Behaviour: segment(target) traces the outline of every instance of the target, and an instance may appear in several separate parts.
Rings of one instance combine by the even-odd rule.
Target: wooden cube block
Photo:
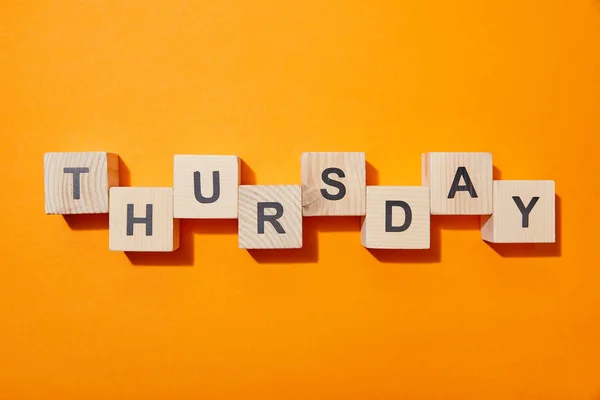
[[[302,154],[301,163],[302,196],[303,216],[340,216],[365,215],[366,191],[366,160],[364,152],[308,152]]]
[[[109,247],[111,251],[167,252],[175,251],[179,246],[179,220],[173,218],[173,189],[158,187],[115,187],[110,190],[109,239]]]
[[[430,206],[432,215],[488,215],[492,213],[492,193],[493,171],[492,157],[491,153],[473,152],[432,152],[422,154],[422,185],[430,187]]]
[[[104,152],[49,152],[44,155],[45,210],[46,214],[84,214],[109,213],[109,189],[113,186],[119,186],[119,168],[118,155]]]
[[[203,219],[238,218],[238,189],[240,182],[240,164],[238,156],[188,155],[174,155],[174,218],[196,218]]]
[[[366,215],[362,221],[361,240],[364,247],[374,249],[430,249],[430,217],[429,188],[421,186],[367,186]]]
[[[482,217],[481,224],[482,238],[486,241],[496,243],[555,243],[555,182],[548,180],[502,180],[493,182],[493,212],[491,216]]]
[[[239,248],[248,249],[269,249],[302,248],[302,220],[301,189],[300,185],[242,185],[239,189],[239,218],[238,222]]]

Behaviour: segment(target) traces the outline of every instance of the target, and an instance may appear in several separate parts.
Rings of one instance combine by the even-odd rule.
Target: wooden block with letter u
[[[430,221],[429,188],[420,186],[411,187],[407,186],[367,186],[367,194],[366,215],[363,220],[361,232],[361,240],[364,247],[372,249],[430,249]]]
[[[110,190],[109,239],[109,248],[113,251],[168,252],[176,250],[179,246],[179,220],[173,218],[173,189],[160,187],[117,187]]]
[[[239,248],[248,249],[275,249],[302,248],[302,220],[301,187],[297,185],[242,185],[239,189],[239,211],[238,232]]]
[[[494,181],[493,212],[491,216],[484,216],[481,220],[481,230],[482,238],[486,241],[496,243],[555,243],[555,182],[550,180],[501,180]]]
[[[51,152],[44,155],[45,210],[46,214],[86,214],[109,213],[109,188],[119,185],[119,160],[118,155],[104,152]]]

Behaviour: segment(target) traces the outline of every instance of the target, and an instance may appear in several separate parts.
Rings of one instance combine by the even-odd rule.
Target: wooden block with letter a
[[[238,217],[238,187],[240,183],[240,164],[238,156],[192,155],[174,155],[174,218],[192,218],[213,219],[224,218],[233,219]]]
[[[421,186],[367,186],[366,215],[363,219],[361,233],[361,240],[364,247],[372,249],[430,249],[430,221],[429,188]]]
[[[489,215],[492,211],[492,193],[493,171],[492,157],[491,153],[475,152],[433,152],[422,154],[422,185],[430,188],[431,215]]]
[[[179,220],[173,218],[173,189],[158,187],[118,187],[110,189],[109,240],[110,251],[166,252],[175,251],[179,246]]]
[[[119,159],[118,155],[105,152],[49,152],[44,155],[45,214],[84,214],[109,213],[109,188],[119,185]]]
[[[365,215],[366,189],[366,160],[364,152],[308,152],[302,154],[301,163],[302,194],[303,216],[342,216]]]
[[[273,249],[302,248],[302,220],[301,187],[297,185],[242,185],[239,189],[239,219],[238,224],[239,248],[248,249]]]
[[[481,220],[481,230],[482,238],[486,241],[496,243],[555,243],[555,182],[550,180],[501,180],[494,181],[493,206],[493,212],[491,216],[483,216]]]

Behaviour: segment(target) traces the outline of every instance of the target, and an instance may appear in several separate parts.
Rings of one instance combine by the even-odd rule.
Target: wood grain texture
[[[238,190],[241,175],[239,158],[235,156],[203,155],[174,155],[174,218],[186,218],[215,219],[220,218],[233,219],[238,217]],[[200,192],[204,198],[212,198],[214,194],[213,176],[215,171],[219,175],[219,195],[214,202],[202,203],[197,200],[195,192],[195,173],[199,173],[200,181]]]
[[[297,185],[241,185],[239,189],[239,209],[238,232],[239,248],[248,249],[271,249],[302,248],[302,220],[301,187]],[[282,204],[283,215],[277,219],[285,233],[278,233],[275,227],[269,222],[264,222],[264,233],[258,233],[258,203],[275,202]],[[275,215],[275,210],[271,208],[264,210],[265,215]]]
[[[109,250],[114,251],[167,252],[176,250],[179,246],[179,220],[173,218],[173,189],[157,187],[115,187],[110,190],[109,239]],[[133,204],[133,217],[138,218],[143,218],[147,216],[146,205],[152,204],[152,235],[147,235],[145,223],[133,223],[133,235],[127,235],[127,212],[128,204]]]
[[[430,187],[430,206],[432,215],[488,215],[492,213],[492,196],[493,166],[491,153],[477,152],[432,152],[422,154],[422,185]],[[454,198],[448,198],[451,188],[459,167],[465,167],[478,197],[472,197],[468,191],[457,191]],[[465,181],[461,178],[460,185],[464,185]]]
[[[555,182],[551,180],[502,180],[493,182],[493,212],[491,216],[482,216],[481,221],[481,232],[483,240],[495,243],[555,243]],[[539,198],[528,213],[527,226],[523,227],[523,215],[513,196],[518,196],[521,200],[523,206],[527,207],[535,196]]]
[[[361,233],[361,241],[364,247],[374,249],[430,249],[430,221],[429,188],[421,186],[368,186],[366,190],[366,215],[363,219]],[[407,229],[401,232],[386,232],[386,201],[403,201],[410,207],[412,219]],[[402,226],[406,220],[406,213],[402,207],[392,207],[391,221],[393,226]]]
[[[119,159],[118,155],[105,152],[47,152],[44,157],[45,214],[86,214],[109,213],[109,188],[119,185]],[[87,168],[89,172],[81,173],[76,177],[73,173],[65,172],[65,168],[71,169],[76,168]],[[79,196],[75,196],[74,186],[77,186],[77,180]]]
[[[301,161],[302,201],[304,216],[340,216],[365,215],[366,191],[366,158],[364,152],[307,152],[302,154]],[[345,186],[346,192],[345,196],[339,200],[327,200],[321,192],[322,188],[332,195],[339,194],[339,189],[325,183],[322,177],[323,171],[328,168],[337,168],[343,171],[344,177],[333,174],[328,175],[333,180],[341,182]]]

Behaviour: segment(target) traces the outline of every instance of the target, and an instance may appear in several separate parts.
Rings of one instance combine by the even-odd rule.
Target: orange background
[[[0,278],[0,399],[600,399],[600,260],[597,246],[598,154],[600,127],[600,4],[599,0],[407,1],[60,1],[6,0],[0,4],[0,99],[2,240]],[[171,186],[174,153],[235,154],[244,159],[243,183],[299,184],[302,151],[366,151],[369,184],[419,185],[421,151],[492,151],[497,175],[505,179],[555,179],[558,197],[558,244],[491,247],[480,239],[478,217],[433,217],[431,251],[369,252],[360,245],[359,218],[305,218],[305,248],[299,251],[248,252],[237,248],[236,221],[182,221],[182,247],[178,252],[162,256],[108,252],[107,216],[45,216],[43,195],[43,152],[107,150],[122,156],[122,184],[136,186]]]

